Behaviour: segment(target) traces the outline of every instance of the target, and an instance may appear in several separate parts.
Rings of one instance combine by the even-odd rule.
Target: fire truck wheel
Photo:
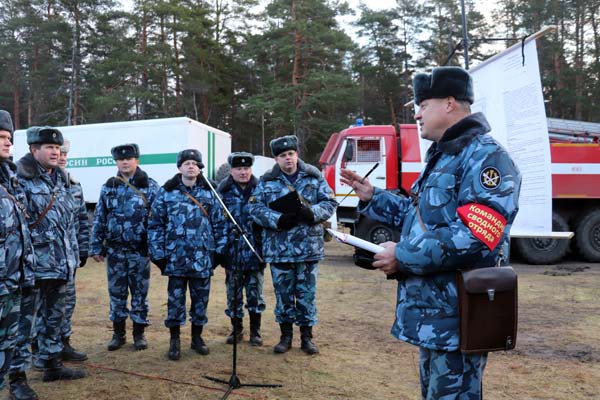
[[[527,263],[536,265],[547,264],[552,264],[561,260],[566,254],[569,248],[569,240],[565,239],[533,238],[516,238],[514,241],[515,246],[522,257]],[[560,214],[553,212],[552,217],[552,231],[568,231],[569,229],[567,222]]]
[[[575,244],[579,253],[586,261],[593,262],[600,262],[600,209],[596,208],[587,211],[582,214],[578,220],[575,233]]]
[[[399,242],[400,233],[391,229],[388,227],[367,217],[361,216],[361,217],[356,226],[356,236],[358,237],[376,244],[382,243],[388,241]]]

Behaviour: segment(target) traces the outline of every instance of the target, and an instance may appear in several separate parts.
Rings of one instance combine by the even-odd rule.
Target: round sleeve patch
[[[492,250],[497,246],[503,234],[506,224],[506,219],[499,213],[491,208],[481,204],[475,203],[469,203],[458,208],[457,212],[461,220],[469,229],[474,236]]]
[[[483,187],[488,190],[493,190],[500,186],[501,182],[501,176],[499,171],[494,167],[486,167],[481,171],[480,176],[480,182]]]

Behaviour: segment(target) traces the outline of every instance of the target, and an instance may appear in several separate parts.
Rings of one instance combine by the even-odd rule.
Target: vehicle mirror
[[[343,156],[343,161],[348,162],[352,160],[354,152],[353,143],[352,141],[347,141],[346,143],[346,147]]]

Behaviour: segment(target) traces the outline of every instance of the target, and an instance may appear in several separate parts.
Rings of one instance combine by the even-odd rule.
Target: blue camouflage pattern
[[[39,317],[39,325],[37,328],[38,357],[42,360],[48,360],[58,358],[63,349],[63,344],[61,330],[65,313],[65,303],[66,299],[65,292],[67,287],[64,281],[58,280],[43,280],[35,284],[39,287],[36,305],[39,309],[36,313]]]
[[[2,160],[0,166],[0,296],[7,295],[13,293],[22,287],[32,287],[34,283],[35,258],[26,217],[27,197],[16,175],[17,166],[8,160]]]
[[[294,323],[298,326],[313,326],[317,324],[316,290],[317,286],[318,262],[301,262],[297,263],[271,264],[271,272],[276,298],[276,306],[275,310],[276,322],[280,324],[287,323]]]
[[[373,198],[367,203],[359,203],[359,212],[402,232],[395,251],[400,276],[397,293],[396,319],[391,333],[400,339],[425,348],[442,351],[457,351],[459,344],[459,328],[456,280],[456,269],[494,267],[500,258],[500,250],[508,247],[510,227],[518,211],[518,200],[521,183],[520,172],[506,151],[489,134],[489,125],[481,112],[465,118],[447,130],[439,143],[434,143],[427,153],[426,167],[412,187],[412,198],[406,198],[376,188]],[[477,203],[491,208],[503,216],[507,223],[499,244],[492,250],[473,235],[457,214],[457,208],[468,203]],[[479,175],[484,169],[492,167],[499,171],[501,178],[496,188],[484,188]],[[423,226],[416,211],[417,202]]]
[[[274,263],[290,263],[314,261],[321,260],[324,256],[324,229],[322,223],[330,218],[335,211],[337,204],[332,191],[318,169],[298,159],[298,175],[296,180],[293,184],[289,182],[277,164],[261,177],[250,201],[250,207],[249,211],[256,223],[264,228],[262,234],[262,255],[265,262]],[[281,230],[277,228],[278,221],[282,214],[269,208],[268,205],[275,200],[289,193],[291,187],[307,200],[315,217],[314,224],[300,223],[289,230]]]
[[[230,175],[219,184],[217,190],[223,202],[257,252],[261,253],[261,233],[262,229],[255,224],[253,218],[251,217],[249,199],[258,182],[257,178],[253,174],[245,189],[242,189],[240,185],[236,183]],[[223,259],[222,266],[228,270],[233,270],[256,271],[264,267],[242,237],[238,235],[237,231],[234,224],[229,218],[225,218],[223,231],[225,243],[223,250]]]
[[[35,276],[36,281],[42,279],[57,279],[65,281],[72,279],[73,273],[78,264],[78,256],[79,250],[76,237],[76,233],[73,227],[76,223],[75,202],[70,190],[70,182],[64,170],[60,168],[53,169],[56,176],[56,185],[48,173],[34,158],[30,152],[17,162],[19,180],[23,185],[27,198],[27,211],[31,237],[36,259]],[[47,207],[53,197],[55,198],[51,208],[40,221],[40,216]],[[38,221],[37,225],[30,227]]]
[[[177,174],[161,188],[152,206],[152,217],[149,222],[148,230],[150,255],[153,260],[168,260],[163,275],[193,278],[207,278],[212,276],[214,268],[213,258],[215,251],[220,252],[222,248],[223,213],[213,193],[205,182],[203,177],[199,177],[193,189],[186,187],[181,180],[181,174]],[[204,208],[207,214],[190,198],[185,193],[194,197]]]
[[[190,321],[193,325],[204,326],[208,321],[206,314],[208,305],[211,279],[210,277],[202,278],[196,278],[173,276],[169,276],[168,289],[168,315],[164,322],[167,328],[185,325],[186,313],[186,294],[187,288],[189,285],[191,302],[190,311]]]
[[[243,293],[246,292],[246,302],[245,306],[249,313],[262,313],[265,309],[265,302],[263,294],[264,274],[264,269],[254,270],[235,270],[231,269],[226,271],[227,308],[224,313],[231,318],[244,318],[243,306],[244,308]],[[237,291],[233,290],[237,285]],[[233,281],[237,278],[237,282]]]
[[[117,249],[109,247],[107,251],[106,259],[108,288],[110,301],[109,319],[114,322],[119,322],[129,318],[136,323],[143,325],[149,325],[148,316],[149,310],[148,295],[150,280],[150,265],[149,258],[138,251],[123,249]],[[128,308],[128,297],[131,293],[131,309]]]
[[[12,293],[0,295],[0,391],[5,387],[5,377],[10,367],[17,341],[18,331],[18,324],[20,312],[20,304],[21,300],[19,291],[10,292]]]
[[[463,354],[459,351],[449,352],[432,350],[420,347],[420,379],[422,399],[433,400],[452,400],[456,399],[467,400],[482,400],[482,379],[487,360],[487,354]]]
[[[114,322],[119,322],[129,318],[140,325],[149,325],[147,317],[149,309],[147,296],[149,288],[150,268],[148,253],[148,220],[151,213],[151,206],[159,189],[158,183],[138,167],[133,175],[128,181],[135,189],[126,184],[117,177],[110,178],[102,187],[94,216],[89,254],[106,256],[108,289],[110,300],[109,319]],[[131,293],[131,310],[127,306],[127,300]]]
[[[33,288],[27,288],[23,290],[20,301],[20,313],[18,321],[18,334],[15,349],[10,367],[10,372],[25,372],[30,368],[31,362],[31,344],[36,336],[36,322],[38,312],[39,290],[36,286]]]
[[[138,167],[129,182],[145,197],[146,201],[133,189],[115,177],[111,178],[102,186],[99,199],[95,211],[89,253],[93,255],[105,255],[108,247],[123,249],[135,250],[143,253],[147,253],[147,226],[150,207],[154,200],[159,189],[158,183]]]
[[[77,216],[75,228],[79,250],[77,268],[79,268],[82,259],[88,257],[89,245],[89,235],[90,231],[89,222],[86,205],[81,184],[69,173],[68,175],[71,183],[70,189],[75,201],[75,211]],[[74,279],[68,282],[65,293],[65,314],[61,330],[63,339],[71,336],[72,332],[72,318],[76,304],[75,274]]]

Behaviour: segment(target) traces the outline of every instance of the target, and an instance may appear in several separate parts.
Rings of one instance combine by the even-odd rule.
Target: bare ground
[[[264,347],[250,347],[246,341],[239,346],[237,370],[242,383],[276,383],[284,386],[276,389],[242,388],[234,391],[230,398],[279,399],[419,399],[418,349],[394,339],[388,332],[393,321],[396,285],[377,272],[363,270],[353,266],[350,247],[330,242],[327,247],[327,258],[321,263],[318,285],[319,324],[315,329],[315,340],[322,350],[318,356],[307,356],[299,350],[299,334],[295,331],[294,348],[285,355],[273,355],[272,346],[278,342],[279,331],[273,315],[274,299],[270,275],[267,270],[265,285],[267,308],[263,320]],[[231,374],[231,347],[223,342],[230,329],[225,313],[224,273],[220,267],[213,278],[205,337],[212,352],[207,356],[200,356],[189,349],[189,323],[182,332],[182,358],[178,363],[167,360],[169,333],[162,323],[166,313],[166,280],[153,268],[150,297],[152,326],[146,331],[150,349],[135,353],[131,343],[131,325],[128,326],[128,344],[117,352],[106,352],[106,345],[112,334],[108,314],[108,299],[105,267],[92,261],[77,275],[78,301],[74,323],[73,345],[88,353],[90,359],[84,364],[90,376],[80,381],[43,383],[39,372],[31,371],[28,378],[42,399],[220,399],[226,387],[205,379],[204,374],[228,380]],[[543,266],[514,265],[519,275],[520,321],[516,351],[490,354],[484,380],[485,399],[581,399],[600,398],[600,264],[587,264],[571,261],[559,265]]]

